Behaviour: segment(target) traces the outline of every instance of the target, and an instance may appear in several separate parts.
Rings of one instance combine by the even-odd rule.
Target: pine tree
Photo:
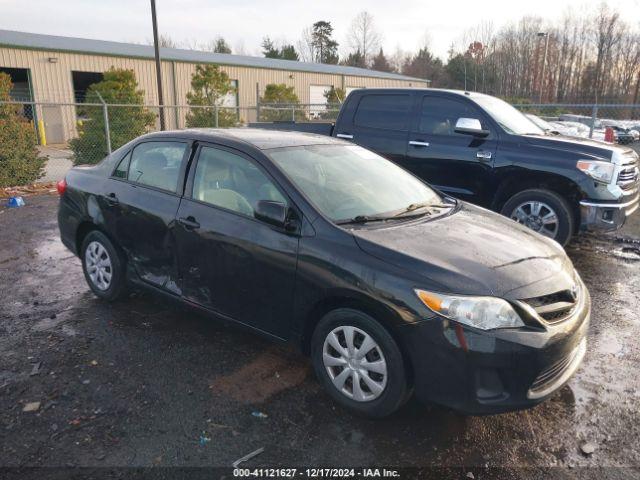
[[[385,55],[382,48],[380,48],[379,52],[373,59],[371,67],[372,70],[384,72],[393,72],[393,68],[390,64]]]
[[[338,43],[332,38],[333,28],[330,22],[324,21],[319,21],[313,24],[311,36],[312,40],[312,45],[315,51],[315,59],[318,63],[333,64],[337,64],[339,59],[337,51]]]

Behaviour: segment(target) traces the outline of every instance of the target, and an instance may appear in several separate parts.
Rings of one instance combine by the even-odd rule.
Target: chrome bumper
[[[624,225],[626,218],[635,212],[638,208],[640,204],[640,195],[636,194],[634,198],[622,203],[617,203],[595,202],[587,200],[580,201],[581,217],[581,228],[584,230],[590,230],[611,231],[619,229]]]

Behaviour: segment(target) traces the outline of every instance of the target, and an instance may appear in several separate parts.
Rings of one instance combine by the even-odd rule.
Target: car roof
[[[181,138],[205,142],[229,141],[241,142],[262,150],[285,147],[325,144],[347,144],[343,141],[330,136],[301,132],[238,127],[240,128],[202,128],[157,132],[146,135],[146,139],[156,138],[160,139],[164,137]]]

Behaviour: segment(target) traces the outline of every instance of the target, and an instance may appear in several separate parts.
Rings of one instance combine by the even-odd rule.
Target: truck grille
[[[638,180],[639,173],[637,157],[630,155],[626,155],[625,161],[622,165],[617,178],[617,185],[621,187],[624,190],[631,190],[635,188]]]
[[[578,286],[575,291],[569,290],[564,290],[538,297],[522,300],[533,308],[540,318],[549,324],[553,324],[561,322],[570,316],[574,311],[577,305],[580,291]]]

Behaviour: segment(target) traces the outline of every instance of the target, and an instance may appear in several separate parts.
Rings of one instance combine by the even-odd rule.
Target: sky
[[[206,42],[220,35],[226,39],[234,51],[250,55],[260,55],[260,42],[267,35],[277,41],[285,41],[296,44],[304,28],[319,20],[327,20],[332,23],[336,40],[341,44],[341,54],[347,46],[347,32],[353,17],[364,10],[372,14],[382,37],[384,50],[391,54],[398,48],[409,51],[415,50],[428,39],[431,50],[445,60],[451,44],[460,41],[465,30],[482,22],[490,21],[497,28],[519,19],[525,15],[536,15],[553,21],[561,17],[566,11],[581,12],[596,9],[601,1],[569,0],[458,0],[454,2],[439,0],[272,0],[268,2],[264,0],[156,0],[160,32],[168,35],[178,42]],[[0,0],[0,29],[118,41],[145,43],[152,38],[149,0]],[[626,21],[640,28],[640,0],[606,0],[606,4],[619,10]]]

